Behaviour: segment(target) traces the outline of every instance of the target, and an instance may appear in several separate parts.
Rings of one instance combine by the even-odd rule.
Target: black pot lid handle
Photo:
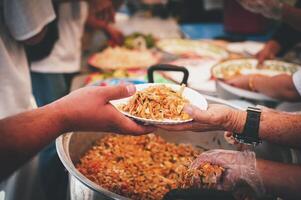
[[[148,68],[147,74],[148,76],[148,82],[150,83],[154,83],[154,72],[157,71],[171,71],[182,72],[184,74],[183,79],[181,83],[181,84],[185,84],[187,86],[188,79],[189,77],[189,73],[187,69],[185,67],[181,66],[174,65],[168,64],[157,64],[159,65],[154,65]]]

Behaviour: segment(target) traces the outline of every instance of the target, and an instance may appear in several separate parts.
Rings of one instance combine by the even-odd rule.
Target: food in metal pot
[[[84,155],[76,166],[79,171],[89,179],[102,187],[120,195],[128,197],[132,199],[143,200],[143,199],[154,200],[162,199],[165,194],[170,190],[178,188],[180,178],[187,169],[193,159],[194,160],[201,151],[194,148],[190,145],[169,143],[159,136],[150,133],[149,135],[139,136],[108,135],[100,140]]]
[[[216,185],[216,184],[220,182],[220,177],[221,179],[222,174],[225,170],[224,168],[218,165],[214,165],[210,163],[205,163],[200,165],[196,168],[190,168],[184,172],[181,176],[179,184],[180,189],[181,188],[204,188],[209,189]]]

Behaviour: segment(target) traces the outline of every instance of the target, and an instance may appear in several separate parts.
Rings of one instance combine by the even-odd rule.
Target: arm
[[[271,77],[262,75],[255,74],[253,75],[244,75],[236,77],[226,81],[226,83],[227,83],[235,87],[241,88],[247,90],[259,92],[273,98],[285,101],[291,101],[289,102],[300,101],[301,97],[296,87],[296,83],[290,75],[283,74]]]
[[[126,86],[108,87],[89,87],[78,90],[63,98],[53,103],[37,109],[15,116],[0,120],[0,136],[1,140],[0,147],[0,158],[1,162],[0,181],[11,173],[26,161],[61,134],[70,131],[104,131],[137,135],[153,131],[154,129],[150,127],[141,126],[137,124],[117,111],[109,102],[110,100],[127,97],[131,95],[135,92],[135,87],[131,85]]]
[[[54,107],[51,105],[31,111],[12,117],[7,118],[0,121],[0,139],[1,137],[0,152],[1,167],[0,174],[0,182],[6,177],[28,160],[36,153],[40,151],[41,149],[52,141],[62,133],[63,133],[64,127],[58,112],[51,108]]]
[[[257,170],[261,176],[266,190],[266,194],[272,194],[275,196],[292,199],[301,199],[300,187],[301,189],[301,166],[297,165],[292,165],[263,160],[257,160]]]
[[[295,87],[294,83],[292,79],[292,76],[284,74],[280,75],[274,76],[273,77],[269,77],[257,75],[253,75],[253,84],[254,90],[276,99],[287,101],[291,101],[292,102],[301,100],[301,97]]]

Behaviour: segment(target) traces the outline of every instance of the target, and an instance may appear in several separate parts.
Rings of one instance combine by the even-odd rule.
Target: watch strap
[[[261,113],[261,109],[254,107],[248,107],[247,112],[247,117],[245,125],[242,133],[234,133],[233,135],[235,139],[241,143],[257,145],[257,144],[261,143],[261,140],[259,138],[259,129]]]

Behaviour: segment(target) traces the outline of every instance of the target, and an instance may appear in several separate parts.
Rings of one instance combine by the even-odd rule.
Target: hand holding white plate
[[[121,105],[128,104],[130,100],[133,97],[128,97],[130,98],[126,98],[118,100],[111,101],[111,103],[125,115],[132,118],[142,122],[144,122],[148,124],[178,124],[188,122],[194,120],[190,118],[188,119],[149,119],[136,116],[122,110],[120,108]],[[189,88],[185,87],[182,94],[183,98],[187,100],[191,104],[197,107],[202,110],[206,110],[208,106],[206,99],[199,93]],[[151,84],[142,84],[136,85],[136,88],[137,92],[142,91],[152,86],[161,86],[163,85],[167,87],[176,92],[181,90],[181,85],[171,84],[149,83]]]

